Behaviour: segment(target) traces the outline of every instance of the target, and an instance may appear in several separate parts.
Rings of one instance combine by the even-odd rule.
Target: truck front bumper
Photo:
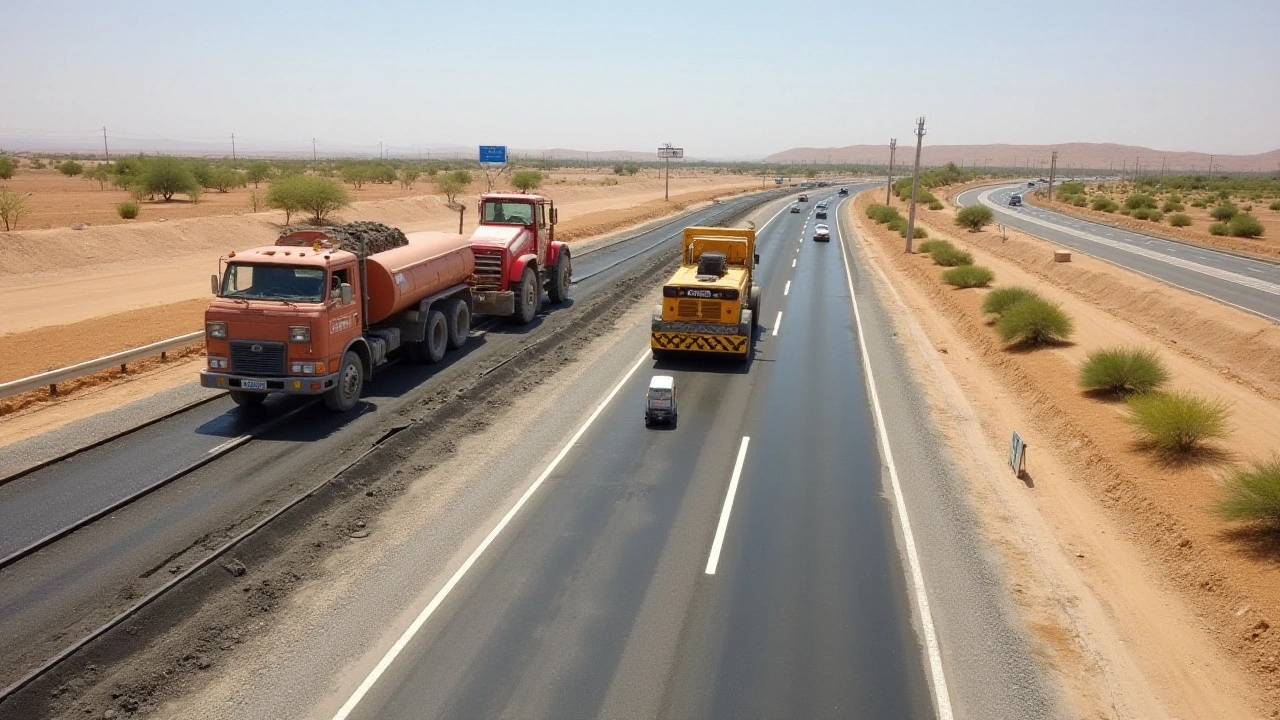
[[[264,393],[281,393],[299,395],[315,395],[324,393],[336,385],[339,374],[335,373],[322,376],[290,377],[270,378],[241,376],[225,373],[217,373],[205,370],[200,373],[202,386],[214,389]]]
[[[511,291],[482,291],[473,293],[473,306],[476,313],[506,316],[515,315],[515,293]]]

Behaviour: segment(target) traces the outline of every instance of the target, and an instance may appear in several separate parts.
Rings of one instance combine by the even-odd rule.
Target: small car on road
[[[801,213],[801,208],[799,204],[793,204],[790,209],[790,213]]]
[[[670,425],[675,425],[677,421],[677,414],[676,395],[673,376],[665,375],[656,375],[651,378],[645,400],[645,424],[647,428],[656,423],[664,423]]]
[[[830,234],[828,225],[824,224],[817,224],[815,228],[813,239],[814,241],[823,242],[830,242]]]
[[[1012,194],[1008,199],[1008,206],[1022,206],[1022,196],[1018,194]]]
[[[824,207],[817,210],[815,215],[816,219],[827,219],[827,211]]]
[[[798,197],[798,202],[799,202],[803,203],[808,202],[808,198],[807,194],[803,194]]]
[[[838,192],[838,195],[845,196],[846,196],[850,193],[846,187],[841,187]]]

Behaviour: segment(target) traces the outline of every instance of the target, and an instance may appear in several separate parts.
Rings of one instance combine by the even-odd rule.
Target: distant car
[[[1022,196],[1018,194],[1014,194],[1009,196],[1008,203],[1009,206],[1022,206]]]
[[[845,196],[847,196],[849,193],[848,189],[844,187],[841,187],[838,192],[838,195]]]
[[[818,224],[815,228],[813,239],[815,241],[826,242],[830,242],[830,234],[828,225],[824,224]]]
[[[801,213],[801,208],[799,204],[793,204],[790,209],[790,213]]]
[[[805,203],[803,202],[808,202],[808,198],[807,194],[803,194],[798,197],[798,202]]]
[[[827,201],[819,201],[815,206],[818,210],[826,209],[828,205]]]
[[[674,377],[666,375],[652,376],[645,400],[645,422],[646,428],[656,423],[664,423],[674,426],[677,421],[676,392],[674,386]]]
[[[827,219],[827,209],[819,209],[816,213],[816,219]]]
[[[1032,188],[1034,188],[1036,184],[1035,181],[1030,181],[1027,183],[1027,187]]]

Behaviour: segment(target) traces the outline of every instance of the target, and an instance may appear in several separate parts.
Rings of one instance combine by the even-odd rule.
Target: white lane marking
[[[335,715],[333,720],[345,720],[368,692],[479,558],[556,468],[592,424],[649,356],[651,350],[647,347],[637,360],[569,440],[550,463],[476,548],[462,565],[419,614]]]
[[[207,451],[207,454],[213,455],[247,441],[251,439],[253,435],[247,434],[229,440]]]
[[[779,311],[773,328],[771,334],[773,336],[777,336],[779,331],[783,313]]]
[[[744,435],[737,456],[715,535],[713,541],[705,573],[709,575],[714,575],[716,571],[733,504],[750,438]]]
[[[789,295],[789,290],[791,286],[791,281],[787,281],[784,288],[784,296],[785,296]]]
[[[847,248],[844,242],[844,234],[838,217],[837,222],[846,274],[868,389],[873,406],[880,443],[889,472],[893,492],[895,508],[901,525],[910,573],[910,578],[925,641],[926,651],[939,720],[953,720],[954,716],[942,663],[937,635],[928,600],[923,573],[898,475],[874,378],[857,300],[855,295]]]
[[[1249,277],[1233,272],[1205,265],[1141,247],[1128,243],[1107,239],[1097,234],[1077,231],[1057,223],[1033,218],[1032,222],[1047,228],[1059,231],[1077,238],[1111,247],[1188,270],[1274,295],[1280,295],[1280,285],[1262,280]],[[979,194],[979,201],[990,206],[990,191]],[[1164,247],[1171,252],[1176,252],[1180,249],[1170,243]]]
[[[795,259],[793,259],[792,264],[792,268],[796,267],[797,260]]]

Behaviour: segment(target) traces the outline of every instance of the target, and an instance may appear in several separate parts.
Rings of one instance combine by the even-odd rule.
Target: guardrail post
[[[51,396],[57,396],[57,390],[56,383],[51,383],[48,387]]]
[[[122,363],[120,366],[120,370],[122,374],[127,372],[126,364]]]
[[[160,355],[162,362],[167,361],[167,352],[163,351],[160,354]]]

